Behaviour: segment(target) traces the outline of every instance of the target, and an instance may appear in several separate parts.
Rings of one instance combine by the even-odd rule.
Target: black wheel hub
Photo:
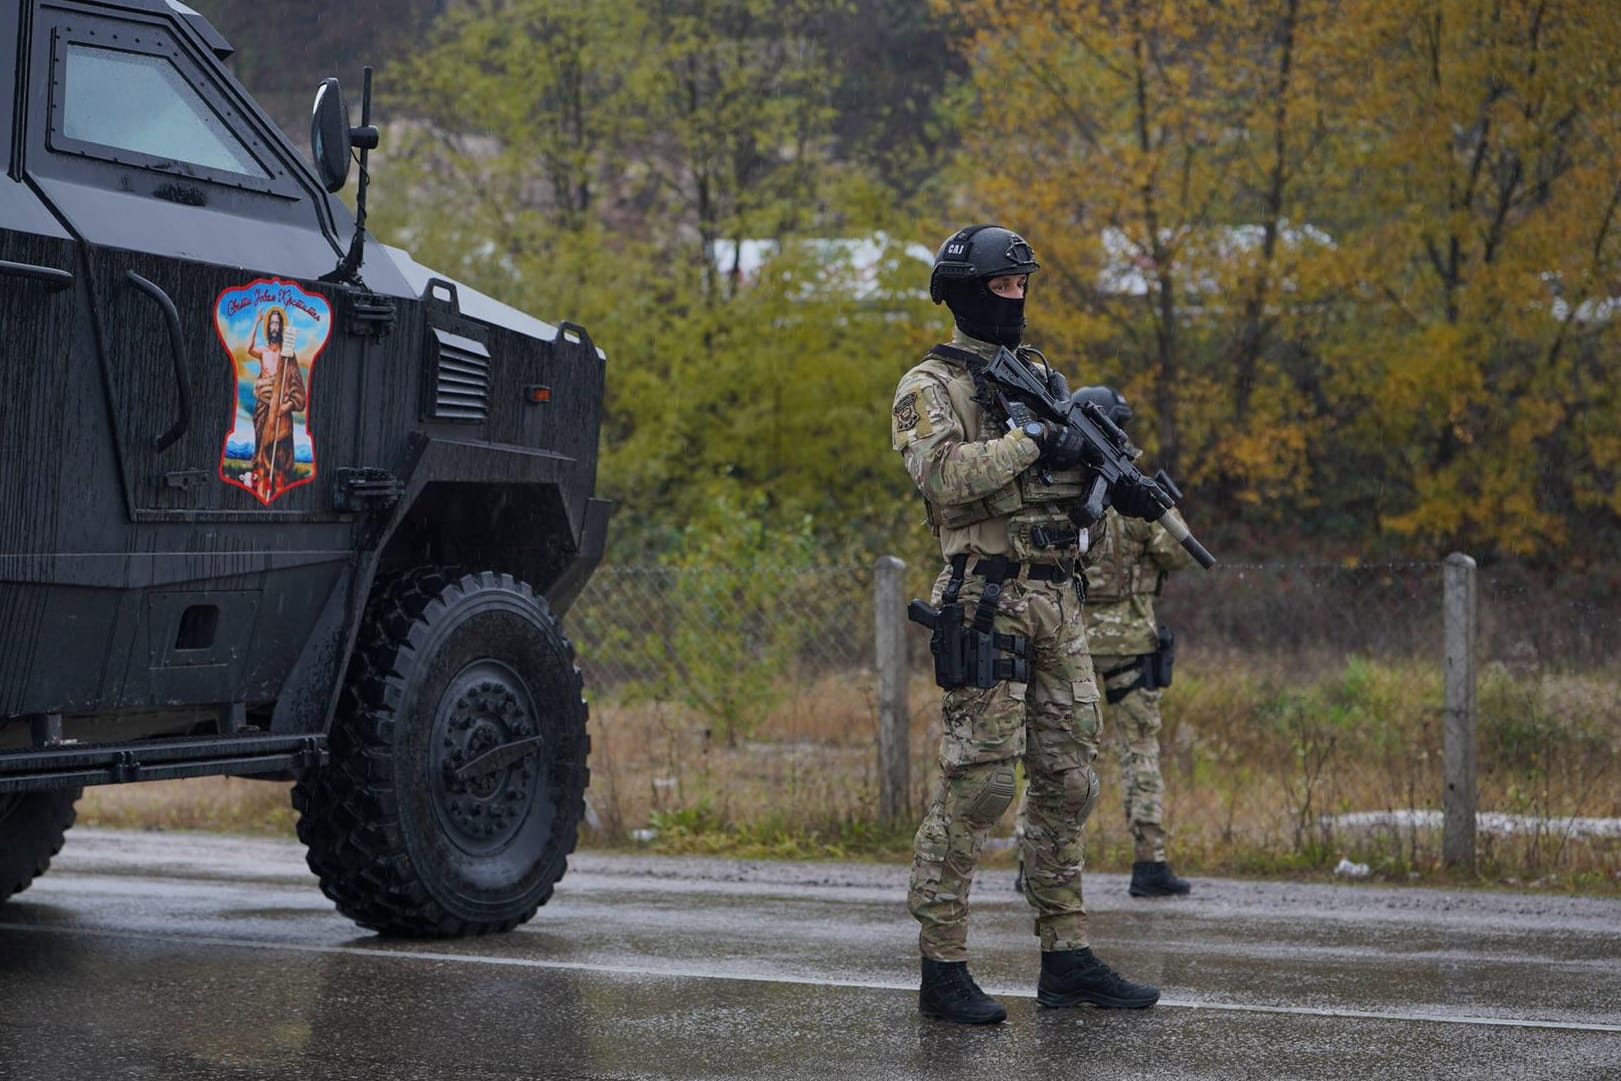
[[[503,847],[518,834],[544,787],[541,765],[543,747],[533,701],[523,681],[505,665],[486,659],[463,670],[446,689],[434,718],[432,783],[438,813],[450,838],[467,852],[485,852]]]

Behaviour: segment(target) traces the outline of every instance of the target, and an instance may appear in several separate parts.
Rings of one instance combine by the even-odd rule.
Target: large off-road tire
[[[0,795],[0,902],[25,889],[47,870],[51,860],[62,848],[66,832],[76,820],[75,803],[83,791],[80,787],[70,789]]]
[[[379,587],[367,608],[329,740],[330,763],[294,786],[293,801],[308,863],[339,910],[359,924],[383,933],[410,936],[473,935],[505,931],[528,919],[549,899],[576,844],[588,777],[587,709],[572,647],[543,599],[512,577],[487,572],[454,576],[435,569],[419,569]]]

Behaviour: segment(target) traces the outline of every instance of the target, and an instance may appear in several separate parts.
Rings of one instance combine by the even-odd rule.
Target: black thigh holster
[[[938,686],[948,690],[964,687],[991,688],[1004,681],[1028,682],[1032,650],[1028,637],[994,632],[994,619],[1009,565],[1004,559],[979,560],[975,572],[984,569],[986,584],[969,623],[964,622],[964,607],[956,600],[966,573],[967,557],[959,555],[951,560],[953,574],[944,591],[939,608],[915,599],[908,606],[908,618],[931,629],[930,647]]]
[[[1166,625],[1160,625],[1157,631],[1155,652],[1131,658],[1125,663],[1100,674],[1105,682],[1105,700],[1108,705],[1116,705],[1134,691],[1140,689],[1151,691],[1169,687],[1173,681],[1175,653],[1175,636]],[[1106,681],[1136,669],[1140,674],[1135,682],[1117,687],[1108,687]]]

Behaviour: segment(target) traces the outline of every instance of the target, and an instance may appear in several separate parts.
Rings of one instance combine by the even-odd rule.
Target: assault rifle
[[[1082,464],[1093,476],[1079,517],[1084,525],[1102,518],[1110,493],[1118,488],[1139,491],[1165,512],[1156,520],[1206,569],[1215,564],[1215,557],[1195,538],[1177,516],[1169,514],[1181,494],[1162,472],[1163,483],[1138,471],[1128,437],[1095,402],[1055,398],[1042,376],[1004,347],[988,361],[965,350],[951,349],[951,355],[961,359],[977,382],[995,394],[1012,421],[1020,424],[1025,413],[1080,436]]]

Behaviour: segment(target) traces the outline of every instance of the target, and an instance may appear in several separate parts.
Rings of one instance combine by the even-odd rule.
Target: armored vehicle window
[[[70,43],[67,49],[63,134],[71,139],[227,172],[265,178],[269,175],[228,131],[221,120],[167,58]]]

